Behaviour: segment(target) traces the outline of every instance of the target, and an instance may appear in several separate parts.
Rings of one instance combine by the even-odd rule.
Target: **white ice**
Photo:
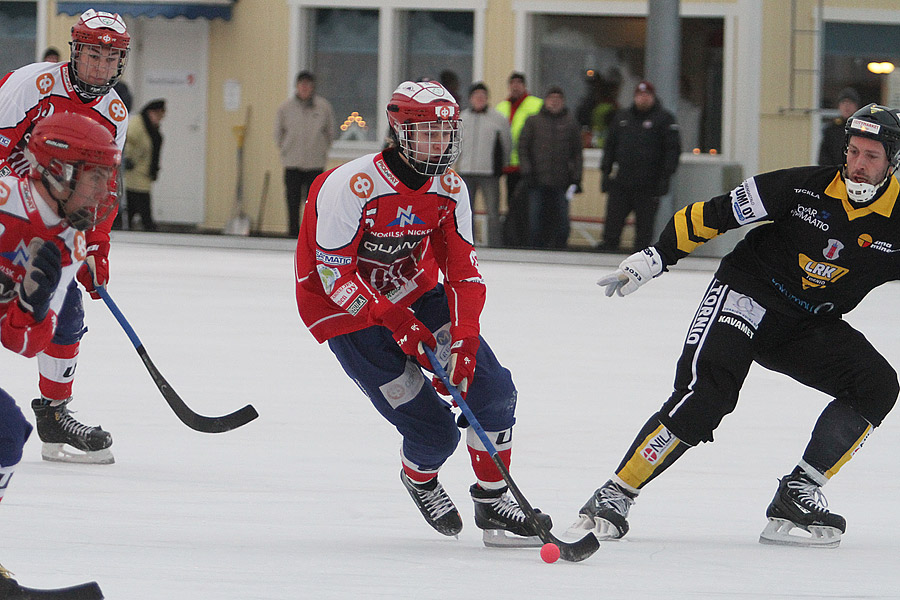
[[[849,527],[838,550],[762,546],[757,541],[778,479],[795,465],[828,398],[780,375],[753,367],[736,410],[716,432],[716,442],[693,449],[644,491],[631,513],[631,532],[621,542],[607,542],[586,562],[544,564],[536,551],[483,548],[467,490],[473,479],[463,444],[441,472],[441,480],[458,505],[466,525],[457,541],[428,528],[399,482],[399,437],[346,376],[326,346],[317,345],[298,317],[293,294],[292,243],[275,241],[262,250],[200,246],[223,239],[120,234],[113,243],[111,293],[139,335],[154,362],[189,405],[203,414],[223,414],[252,402],[262,416],[256,421],[230,433],[211,435],[190,431],[170,412],[122,330],[101,302],[86,300],[87,324],[72,407],[81,421],[101,425],[113,433],[116,464],[107,467],[43,463],[35,434],[0,507],[0,560],[23,584],[43,588],[97,579],[110,599],[145,600],[348,598],[489,599],[602,598],[898,598],[900,424],[895,412],[825,489],[832,509],[846,517]],[[710,261],[688,259],[628,298],[606,298],[594,281],[621,257],[591,256],[592,265],[518,263],[485,251],[480,262],[489,286],[482,333],[513,373],[519,392],[512,475],[530,501],[552,515],[560,535],[592,492],[609,477],[637,430],[668,396],[683,335],[711,275]],[[900,364],[898,285],[878,289],[848,318],[896,365]],[[28,418],[37,383],[37,364],[4,351],[0,384],[18,400]]]

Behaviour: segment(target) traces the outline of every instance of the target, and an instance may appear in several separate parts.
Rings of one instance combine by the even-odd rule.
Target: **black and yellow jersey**
[[[689,205],[676,212],[665,228],[656,246],[668,267],[703,243],[726,231],[753,223],[758,224],[721,262],[716,277],[727,282],[771,308],[787,312],[834,317],[850,311],[874,288],[886,282],[900,279],[900,215],[896,206],[900,185],[893,177],[883,194],[863,206],[848,200],[845,184],[838,168],[827,166],[785,169],[753,176],[729,193]]]

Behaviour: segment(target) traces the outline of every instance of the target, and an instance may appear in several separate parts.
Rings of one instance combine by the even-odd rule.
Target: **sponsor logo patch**
[[[732,209],[737,222],[742,225],[760,220],[767,216],[767,212],[757,189],[754,178],[751,178],[746,180],[739,186],[731,191]]]
[[[366,199],[370,197],[374,190],[374,183],[370,176],[364,173],[358,173],[350,177],[349,184],[350,190],[353,194],[361,199]]]
[[[0,145],[7,147],[10,145],[11,141],[8,137],[0,135]]]
[[[356,316],[359,312],[365,305],[367,303],[367,299],[363,295],[359,295],[346,309],[351,315]]]
[[[641,456],[651,464],[656,464],[675,443],[677,439],[664,425],[661,430],[647,442],[640,452]]]
[[[335,304],[342,307],[349,302],[354,293],[358,292],[358,287],[355,282],[351,281],[338,288],[330,297]]]
[[[723,306],[722,311],[736,315],[743,319],[754,328],[758,328],[762,319],[765,315],[766,309],[760,305],[747,295],[741,294],[732,290],[728,292]]]
[[[316,260],[325,264],[334,266],[338,266],[350,264],[352,259],[349,257],[331,254],[327,254],[319,250],[316,250]]]
[[[801,253],[799,256],[799,265],[805,273],[801,282],[804,289],[825,287],[827,285],[837,280],[844,275],[849,272],[849,269],[825,262],[818,262]]]
[[[425,225],[425,222],[413,213],[413,208],[411,204],[404,209],[403,207],[398,207],[397,212],[397,217],[386,226],[391,227],[398,226],[401,227],[405,227],[411,225]]]

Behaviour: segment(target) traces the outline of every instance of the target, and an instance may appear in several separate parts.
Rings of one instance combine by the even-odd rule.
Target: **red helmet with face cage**
[[[459,156],[460,125],[460,109],[451,93],[439,83],[431,81],[421,82],[408,81],[401,84],[393,93],[387,107],[387,113],[392,135],[400,151],[416,171],[423,175],[434,176],[443,174]],[[439,139],[447,138],[446,145],[436,157],[431,151],[420,148],[424,143],[417,143],[416,134]]]
[[[118,14],[97,11],[90,9],[82,14],[78,22],[72,27],[71,56],[70,64],[73,76],[73,84],[81,94],[90,97],[98,97],[106,94],[118,81],[124,72],[130,43],[130,37],[122,17]],[[88,56],[86,52],[93,49],[98,53],[103,48],[119,51],[116,73],[106,83],[92,84],[85,80],[85,73],[79,73],[79,68],[84,68],[88,65],[80,66]]]
[[[26,152],[30,165],[29,177],[42,182],[58,205],[60,216],[65,217],[74,228],[85,230],[104,220],[117,205],[116,184],[116,172],[121,159],[121,153],[111,133],[99,123],[84,115],[64,112],[51,115],[43,119],[35,126],[28,143]],[[67,204],[72,198],[80,177],[94,169],[100,169],[106,181],[106,189],[95,205],[67,211]]]

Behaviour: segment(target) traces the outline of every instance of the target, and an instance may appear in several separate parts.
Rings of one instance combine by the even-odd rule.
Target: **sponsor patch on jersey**
[[[893,243],[879,240],[874,240],[871,235],[863,233],[857,239],[858,245],[862,248],[869,248],[885,253],[894,253],[900,251],[898,248],[893,248]]]
[[[349,178],[349,186],[351,193],[361,199],[367,199],[374,193],[374,182],[368,174],[364,173],[357,173]]]
[[[425,379],[421,370],[414,361],[407,361],[403,373],[396,378],[380,386],[379,390],[391,406],[395,409],[416,398],[425,383]]]
[[[734,314],[740,317],[754,328],[758,328],[767,310],[750,297],[732,290],[729,290],[723,305],[722,312]]]
[[[352,259],[349,257],[338,255],[328,254],[316,249],[316,260],[327,265],[338,266],[350,264]]]
[[[52,89],[55,83],[54,77],[49,73],[42,73],[35,81],[36,87],[41,94],[48,94]]]
[[[694,345],[698,344],[710,323],[712,317],[716,311],[716,307],[722,294],[726,289],[723,283],[716,282],[716,284],[709,289],[700,306],[691,325],[686,339],[685,344],[690,345]]]
[[[440,179],[441,186],[448,194],[457,194],[461,191],[462,185],[462,180],[460,176],[452,170],[448,170]]]
[[[830,225],[823,220],[826,219],[831,215],[826,211],[820,211],[817,209],[799,204],[791,211],[790,215],[796,217],[823,231],[829,231]]]
[[[400,184],[400,180],[393,174],[382,159],[379,159],[376,163],[376,167],[385,179],[394,187],[396,187]]]
[[[328,296],[332,293],[335,283],[340,276],[340,271],[336,268],[321,264],[316,267],[325,292]]]
[[[346,309],[351,315],[356,316],[363,307],[367,304],[367,299],[361,294],[354,299],[354,300]]]
[[[640,451],[640,455],[651,464],[655,464],[662,459],[668,450],[677,442],[677,438],[664,425],[644,446]]]
[[[731,191],[732,209],[737,222],[742,225],[757,221],[763,219],[767,216],[767,212],[761,198],[755,183],[755,179],[749,178],[743,182],[736,188]]]
[[[127,116],[127,110],[123,102],[119,99],[115,99],[110,102],[108,110],[109,114],[113,121],[117,122],[121,122],[125,120]]]
[[[386,226],[390,227],[406,227],[412,225],[425,225],[424,221],[413,213],[413,208],[411,204],[405,208],[401,207],[397,208],[397,217]]]
[[[799,253],[799,265],[805,273],[802,280],[802,285],[803,289],[824,287],[829,284],[837,280],[844,275],[849,272],[849,269],[825,262],[814,261],[803,253]]]
[[[353,295],[358,291],[358,287],[355,282],[351,281],[338,288],[333,294],[330,295],[331,300],[337,305],[342,307],[349,302]]]
[[[11,142],[10,138],[6,137],[7,136],[0,135],[0,145],[7,147],[11,144]]]

